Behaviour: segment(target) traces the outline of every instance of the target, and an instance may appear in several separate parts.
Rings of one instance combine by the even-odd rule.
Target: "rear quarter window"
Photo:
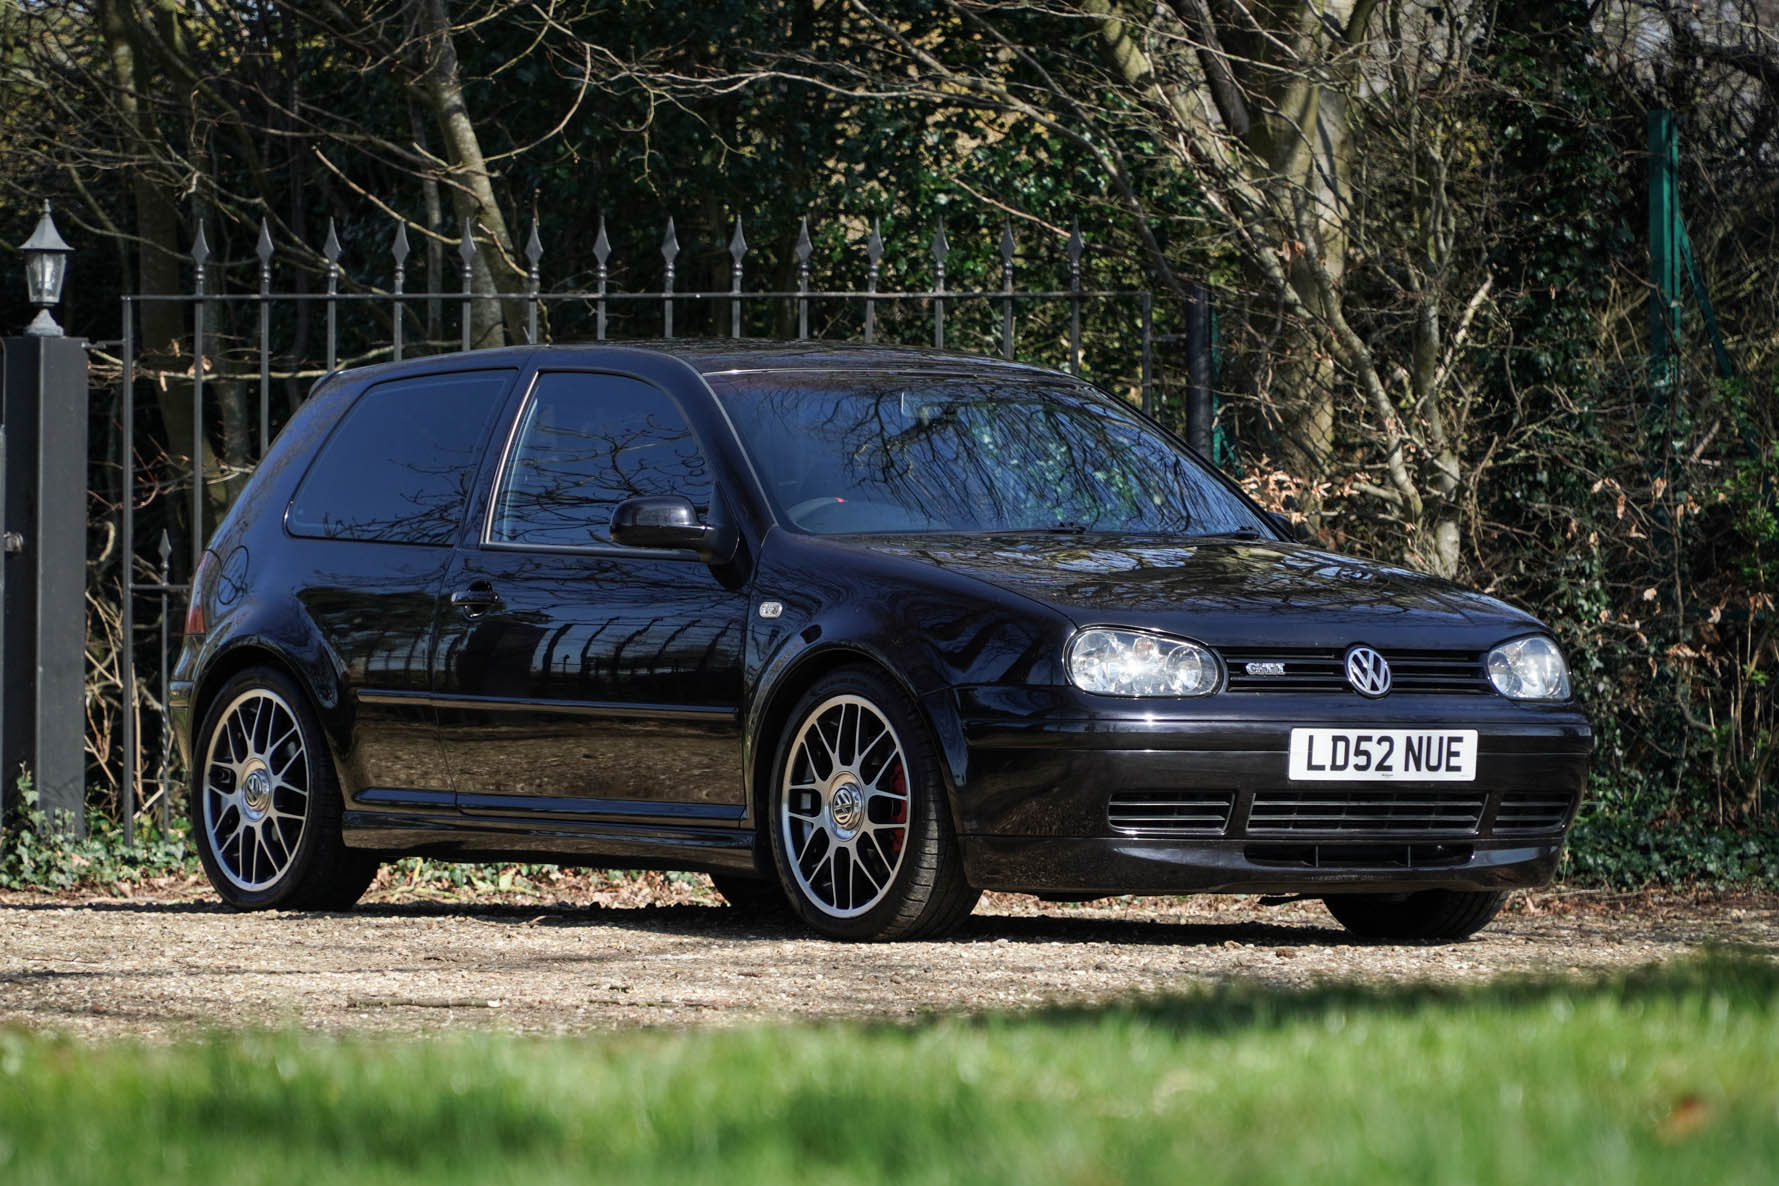
[[[509,369],[419,376],[383,382],[370,387],[341,419],[302,480],[285,516],[286,530],[299,537],[446,546],[454,541],[485,446],[489,425],[515,373]]]

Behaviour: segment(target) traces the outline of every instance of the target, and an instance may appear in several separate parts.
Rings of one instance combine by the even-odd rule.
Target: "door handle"
[[[466,618],[473,619],[481,616],[501,604],[502,599],[488,581],[475,581],[468,588],[455,591],[450,595],[450,603],[459,609]]]

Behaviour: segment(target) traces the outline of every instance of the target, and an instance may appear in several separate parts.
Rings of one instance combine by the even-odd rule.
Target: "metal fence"
[[[1000,229],[998,287],[948,288],[946,268],[953,251],[941,220],[920,255],[931,260],[926,287],[882,288],[885,243],[875,219],[864,241],[864,283],[848,288],[812,288],[813,243],[808,218],[801,219],[793,251],[795,287],[747,290],[750,249],[738,215],[727,246],[729,288],[679,291],[675,282],[681,246],[671,217],[660,245],[659,289],[622,291],[614,282],[613,251],[603,219],[593,242],[592,287],[545,290],[539,280],[544,251],[534,219],[524,250],[524,289],[506,293],[475,287],[478,255],[491,249],[467,220],[455,245],[459,286],[412,292],[405,287],[412,248],[406,223],[394,223],[389,240],[388,286],[343,291],[342,244],[331,219],[321,252],[323,290],[314,292],[274,290],[276,245],[263,222],[257,240],[257,288],[228,292],[212,278],[213,255],[201,221],[191,249],[191,291],[175,295],[132,294],[122,298],[120,592],[124,834],[133,842],[137,815],[152,813],[168,826],[175,757],[164,699],[171,651],[180,641],[174,620],[189,586],[173,580],[176,531],[189,546],[189,572],[195,571],[207,535],[205,479],[195,460],[205,456],[209,394],[221,385],[257,384],[256,458],[273,438],[273,383],[337,370],[344,333],[364,344],[368,329],[388,332],[353,357],[356,364],[454,348],[471,350],[474,312],[481,301],[514,308],[526,342],[557,340],[558,323],[586,325],[593,332],[568,334],[564,340],[605,339],[615,324],[632,338],[657,309],[660,339],[670,339],[687,326],[687,310],[700,310],[706,336],[744,337],[744,308],[776,307],[798,340],[811,339],[812,308],[838,306],[849,315],[833,317],[817,336],[882,341],[918,323],[921,340],[946,348],[949,317],[970,309],[998,314],[992,344],[1005,359],[1020,355],[1022,324],[1040,308],[1062,316],[1030,353],[1038,360],[1082,370],[1084,313],[1118,305],[1135,314],[1138,361],[1135,388],[1146,411],[1155,409],[1156,302],[1148,289],[1083,287],[1085,241],[1077,223],[1046,270],[1067,277],[1063,286],[1020,288],[1018,244],[1010,221]],[[154,556],[139,556],[137,428],[138,383],[170,381],[167,372],[143,376],[136,325],[139,310],[157,301],[190,309],[190,371],[172,377],[190,388],[192,440],[167,443],[173,452],[189,444],[185,522],[150,531]],[[1201,296],[1187,306],[1184,332],[1160,336],[1188,347],[1183,369],[1189,412],[1208,399],[1209,349],[1202,336],[1205,310]],[[314,368],[273,350],[273,330],[281,312],[319,310],[324,320],[323,348]],[[440,311],[455,308],[460,330],[455,341],[412,334],[411,327],[443,325]],[[230,318],[233,351],[206,351],[218,327],[207,320]],[[145,689],[138,650],[154,647],[153,686]],[[144,776],[143,742],[158,751],[154,777]]]

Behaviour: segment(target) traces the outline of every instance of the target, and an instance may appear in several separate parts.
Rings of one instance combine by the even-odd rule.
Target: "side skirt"
[[[756,872],[754,830],[682,824],[668,827],[619,822],[529,818],[467,817],[459,814],[347,810],[342,817],[343,840],[348,847],[378,851],[392,857],[419,856],[458,862],[511,861],[577,866],[721,872]]]

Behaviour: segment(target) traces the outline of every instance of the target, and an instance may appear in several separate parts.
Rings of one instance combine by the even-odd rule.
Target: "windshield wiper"
[[[1066,534],[1077,535],[1086,533],[1089,529],[1088,525],[1073,521],[1060,521],[1049,527],[1036,529],[1048,534]]]
[[[1211,539],[1259,540],[1265,538],[1260,531],[1250,526],[1245,526],[1230,531],[1202,534],[1192,538]]]

